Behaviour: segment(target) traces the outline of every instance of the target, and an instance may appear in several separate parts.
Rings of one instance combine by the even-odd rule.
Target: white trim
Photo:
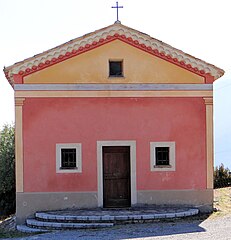
[[[66,143],[64,144],[56,144],[56,173],[81,173],[82,171],[82,148],[81,143]],[[61,149],[65,149],[66,148],[75,148],[76,150],[76,169],[60,169],[61,165]]]
[[[173,90],[187,90],[194,91],[199,90],[197,91],[205,90],[212,91],[213,89],[213,84],[158,84],[153,84],[147,83],[149,84],[15,84],[14,86],[14,90],[19,91],[45,91],[49,90],[56,91],[61,91],[65,90],[72,91],[106,91],[104,90],[113,91],[150,91]],[[111,76],[108,78],[125,78],[123,77],[117,77]]]
[[[105,146],[130,146],[130,163],[131,183],[131,204],[133,205],[137,203],[137,198],[136,179],[136,141],[97,141],[97,164],[98,170],[97,168],[98,180],[98,207],[103,207],[103,156],[102,147]]]
[[[151,171],[174,171],[176,170],[175,155],[175,142],[150,142],[150,165]],[[153,150],[157,147],[169,147],[170,152],[169,157],[169,159],[170,165],[165,167],[166,166],[157,167],[156,165],[156,161],[155,150]]]
[[[145,97],[143,98],[150,97],[161,97],[159,98],[168,97],[202,97],[212,97],[213,93],[212,91],[179,91],[181,90],[175,91],[171,90],[170,92],[169,90],[163,91],[165,90],[159,91],[127,91],[123,90],[125,91],[15,91],[15,96],[17,97],[32,98],[41,98],[46,97],[51,98],[49,97],[55,98],[62,97],[66,98],[66,97],[70,98],[71,97],[75,98],[76,97],[83,98],[88,97],[86,98],[95,97],[99,98],[102,97],[112,97],[110,98],[117,97]]]

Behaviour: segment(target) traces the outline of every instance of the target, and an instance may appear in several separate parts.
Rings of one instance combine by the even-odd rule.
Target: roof
[[[112,41],[118,39],[144,51],[170,62],[197,74],[204,76],[208,74],[214,77],[215,81],[224,74],[224,70],[188,54],[150,36],[121,24],[116,22],[114,24],[83,36],[72,40],[68,42],[46,51],[5,68],[4,71],[6,77],[13,87],[14,84],[13,75],[18,74],[22,76],[22,77],[50,66],[95,48]]]

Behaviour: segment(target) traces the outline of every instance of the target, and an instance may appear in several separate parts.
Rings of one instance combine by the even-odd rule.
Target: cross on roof
[[[117,18],[116,23],[120,23],[118,15],[118,10],[119,8],[123,8],[123,6],[119,6],[118,3],[119,2],[116,2],[116,6],[112,6],[112,8],[116,8],[117,10]]]

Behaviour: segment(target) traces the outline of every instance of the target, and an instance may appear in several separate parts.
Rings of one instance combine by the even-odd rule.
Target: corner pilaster
[[[15,151],[16,165],[15,170],[16,168],[16,192],[23,192],[23,125],[22,116],[23,106],[25,98],[17,98],[16,96],[15,101]]]
[[[207,166],[207,189],[213,189],[213,177],[214,165],[213,152],[214,154],[213,147],[213,98],[211,97],[209,98],[204,98],[205,103],[206,107],[206,148]]]

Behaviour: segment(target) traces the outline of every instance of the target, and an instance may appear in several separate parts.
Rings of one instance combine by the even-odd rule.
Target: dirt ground
[[[228,187],[226,188],[215,189],[214,192],[214,208],[217,209],[217,212],[215,212],[210,216],[212,217],[223,216],[229,214],[231,214],[231,187]]]

